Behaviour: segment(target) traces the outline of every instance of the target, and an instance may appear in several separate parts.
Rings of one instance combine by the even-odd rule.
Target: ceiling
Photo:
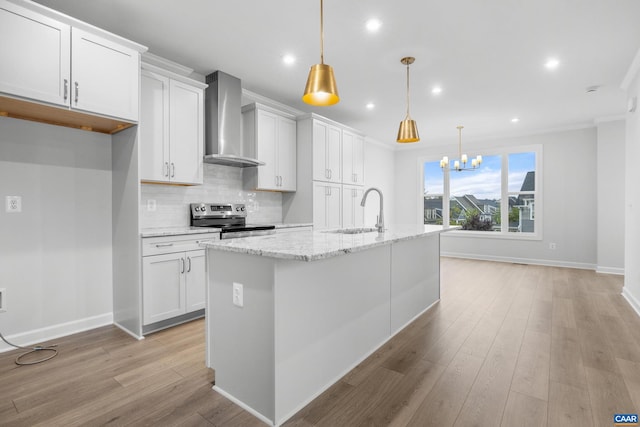
[[[640,0],[536,0],[516,2],[512,0],[394,0],[328,0],[324,2],[325,40],[325,63],[334,66],[341,102],[332,107],[311,107],[300,101],[310,66],[319,62],[319,0],[185,0],[180,2],[173,0],[37,0],[40,3],[149,47],[152,53],[187,66],[204,75],[219,69],[242,79],[244,88],[306,112],[313,112],[357,128],[378,141],[394,146],[398,127],[406,112],[406,68],[399,62],[404,55],[417,57],[411,68],[411,116],[417,121],[421,138],[419,147],[457,142],[457,124],[465,125],[464,138],[479,139],[531,133],[593,124],[594,119],[622,115],[626,109],[626,96],[619,87],[640,46]],[[377,33],[368,33],[364,23],[373,16],[383,22]],[[552,72],[543,66],[550,56],[559,59],[559,67]],[[282,62],[285,54],[295,55],[297,61],[288,67]],[[443,92],[434,96],[430,89],[438,84]],[[599,86],[596,92],[586,92],[590,86]],[[371,111],[365,107],[370,101],[376,105]]]

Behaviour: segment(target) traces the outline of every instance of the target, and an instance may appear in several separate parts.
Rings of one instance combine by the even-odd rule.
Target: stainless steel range
[[[221,203],[190,203],[191,217],[191,226],[196,227],[214,227],[222,229],[220,239],[227,239],[271,234],[275,233],[275,225],[246,225],[246,219],[247,213],[245,204]]]

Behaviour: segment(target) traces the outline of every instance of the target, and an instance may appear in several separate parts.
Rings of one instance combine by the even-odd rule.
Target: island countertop
[[[436,234],[452,230],[458,227],[446,227],[434,225],[392,225],[387,228],[384,233],[371,232],[356,234],[348,234],[336,233],[331,230],[315,231],[302,231],[283,234],[276,234],[207,242],[202,242],[201,246],[216,250],[249,254],[275,258],[304,261],[311,261],[329,258],[388,244],[399,241],[418,238],[428,235]]]

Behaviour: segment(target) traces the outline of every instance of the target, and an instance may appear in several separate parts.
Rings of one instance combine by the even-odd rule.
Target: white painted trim
[[[137,340],[142,340],[146,337],[142,336],[139,336],[123,326],[116,322],[112,323],[121,330]]]
[[[274,424],[272,420],[269,419],[251,407],[247,405],[242,401],[236,398],[231,394],[225,391],[215,384],[212,389],[220,394],[251,414],[265,423],[270,426],[276,426],[280,424]]]
[[[624,268],[612,267],[600,266],[596,266],[596,273],[607,274],[622,275],[626,274]]]
[[[141,63],[143,67],[149,64],[177,74],[186,77],[190,76],[194,70],[191,68],[159,56],[158,56],[148,51],[142,54],[141,59]]]
[[[73,334],[100,327],[113,324],[113,312],[86,318],[25,332],[4,337],[9,341],[20,346],[29,346]],[[0,353],[15,349],[3,342],[0,342]]]
[[[640,73],[640,48],[636,54],[620,86],[624,91],[628,91],[634,78]]]
[[[491,256],[465,253],[441,252],[441,256],[445,257],[469,259],[512,263],[559,267],[590,270],[595,270],[595,264],[587,263],[580,263],[558,260],[533,259],[527,258],[506,257],[500,256]]]
[[[267,105],[278,110],[284,111],[297,117],[305,114],[305,112],[296,109],[292,107],[269,98],[243,88],[242,91],[242,95],[253,102],[256,102],[262,104]]]
[[[621,114],[621,115],[598,117],[594,119],[594,123],[597,125],[603,123],[618,121],[626,120],[626,116],[625,114]]]
[[[630,292],[626,286],[624,286],[622,291],[622,295],[627,301],[637,314],[640,316],[640,301],[637,300]]]

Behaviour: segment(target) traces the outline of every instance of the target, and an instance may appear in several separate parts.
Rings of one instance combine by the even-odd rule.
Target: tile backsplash
[[[248,211],[247,223],[282,223],[282,194],[277,192],[248,191],[243,188],[242,168],[208,164],[204,164],[204,184],[196,186],[180,186],[149,184],[141,184],[140,224],[141,228],[173,227],[190,226],[189,204],[196,202],[220,202],[245,203]],[[156,211],[149,211],[147,207],[149,200],[155,200]]]

